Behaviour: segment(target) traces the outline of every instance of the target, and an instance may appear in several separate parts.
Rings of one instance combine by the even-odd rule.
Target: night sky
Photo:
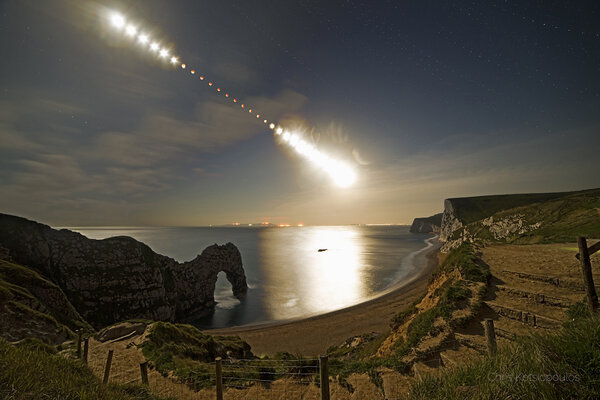
[[[443,198],[502,193],[560,191],[600,187],[600,3],[596,1],[177,1],[0,1],[0,182],[0,212],[15,214],[61,226],[112,225],[200,225],[266,221],[296,224],[411,223],[413,217],[441,212]],[[188,73],[161,62],[117,34],[106,19],[106,9],[117,10],[171,45],[183,61],[274,120],[303,125],[316,145],[355,166],[359,180],[350,188],[337,188],[327,176],[276,142],[270,130]]]

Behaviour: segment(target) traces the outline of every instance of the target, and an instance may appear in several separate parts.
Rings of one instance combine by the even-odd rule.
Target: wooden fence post
[[[77,358],[81,358],[82,354],[82,332],[83,334],[82,329],[78,329],[77,332]]]
[[[492,356],[496,354],[497,350],[496,335],[495,337],[494,323],[492,319],[486,318],[484,322],[485,335],[487,340],[487,344],[489,355]]]
[[[148,370],[147,365],[148,367],[148,362],[142,362],[144,363],[140,363],[140,367],[141,377],[142,384],[147,386],[149,385],[148,376]]]
[[[112,360],[113,355],[113,351],[112,349],[108,351],[108,353],[105,370],[103,381],[104,384],[107,384],[109,379],[110,371]]]
[[[320,376],[321,396],[321,400],[330,400],[329,382],[328,367],[328,356],[320,356]]]
[[[216,399],[219,400],[223,400],[222,374],[222,361],[221,357],[217,357],[215,360],[216,385]]]
[[[586,293],[588,302],[588,307],[593,314],[599,307],[598,301],[598,297],[595,288],[593,280],[589,250],[587,246],[587,242],[585,237],[578,237],[579,259],[581,264],[584,283],[586,289]]]
[[[89,338],[85,338],[84,341],[83,358],[86,365],[88,362],[88,358],[89,342]]]

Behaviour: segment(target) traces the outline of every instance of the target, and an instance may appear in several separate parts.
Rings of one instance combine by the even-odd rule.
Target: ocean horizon
[[[223,272],[219,273],[215,291],[216,310],[209,316],[189,316],[194,325],[204,329],[256,324],[301,318],[333,311],[364,302],[409,279],[425,265],[425,260],[415,256],[432,246],[430,239],[435,235],[410,233],[408,225],[351,225],[286,227],[239,226],[170,227],[65,227],[94,240],[117,236],[130,236],[148,245],[155,251],[181,262],[192,260],[209,245],[231,242],[240,250],[249,288],[247,295],[241,301],[233,296],[232,289]]]

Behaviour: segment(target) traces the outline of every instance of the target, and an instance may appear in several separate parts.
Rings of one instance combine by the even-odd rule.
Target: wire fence
[[[320,376],[320,359],[295,359],[273,360],[256,359],[236,360],[223,360],[222,365],[222,384],[227,397],[237,398],[298,399],[320,398],[318,387]]]
[[[121,380],[118,375],[111,375],[110,382],[146,384],[152,392],[162,396],[186,400],[251,400],[255,399],[282,400],[336,400],[369,399],[394,400],[404,398],[415,378],[428,373],[454,367],[458,363],[442,355],[446,351],[464,346],[464,341],[454,338],[448,338],[433,344],[426,351],[414,351],[408,355],[414,368],[408,375],[403,371],[395,371],[391,369],[374,369],[363,374],[338,375],[344,368],[344,361],[338,360],[329,362],[328,357],[283,359],[219,359],[175,376],[161,374],[145,362],[140,364],[137,374],[130,366],[128,380]],[[110,365],[108,370],[102,362],[102,370],[110,376]],[[117,351],[114,360],[120,361]],[[485,346],[477,352],[485,353]],[[130,379],[136,375],[137,379]]]
[[[492,323],[490,333],[486,327],[487,346],[483,341],[474,342],[468,338],[452,335],[424,342],[426,349],[413,349],[399,365],[382,368],[374,367],[361,373],[348,372],[347,361],[338,359],[329,361],[328,357],[281,359],[217,359],[213,362],[197,364],[187,369],[179,370],[177,375],[160,373],[145,361],[132,366],[133,359],[122,356],[126,349],[109,350],[106,356],[106,346],[100,354],[95,345],[93,349],[94,368],[106,382],[131,383],[148,385],[150,391],[162,396],[186,400],[251,400],[255,399],[292,400],[349,400],[354,399],[393,400],[405,398],[415,378],[421,379],[428,374],[437,374],[461,364],[467,355],[481,355],[492,351],[495,346],[494,328]],[[77,351],[78,355],[87,361],[87,338],[83,343],[83,351]],[[465,346],[473,350],[466,352]]]

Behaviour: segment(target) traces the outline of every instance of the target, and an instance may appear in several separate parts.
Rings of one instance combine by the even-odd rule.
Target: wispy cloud
[[[190,118],[184,119],[160,110],[147,111],[137,126],[128,131],[112,131],[93,133],[72,122],[72,114],[80,119],[93,113],[79,106],[29,93],[27,106],[19,99],[5,103],[0,116],[0,155],[3,159],[3,184],[10,195],[2,197],[0,204],[4,209],[26,214],[33,209],[46,212],[48,217],[53,218],[57,215],[69,215],[72,220],[80,219],[90,222],[90,215],[96,215],[91,207],[101,206],[107,209],[123,209],[123,200],[132,207],[136,204],[147,204],[153,196],[168,191],[189,177],[183,171],[191,166],[191,172],[195,171],[195,179],[215,177],[208,166],[203,164],[203,154],[216,153],[237,142],[268,131],[262,122],[228,104],[212,101],[199,102]],[[298,110],[304,105],[305,97],[292,91],[284,91],[274,98],[256,97],[247,100],[276,115],[286,110]],[[76,207],[67,212],[63,208],[77,199],[81,200]]]

